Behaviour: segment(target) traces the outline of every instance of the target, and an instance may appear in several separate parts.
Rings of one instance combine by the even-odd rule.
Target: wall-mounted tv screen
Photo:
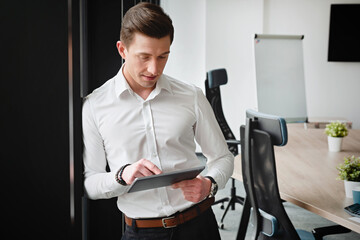
[[[360,4],[332,4],[330,12],[330,29],[329,34],[328,57],[328,61],[351,62],[360,62],[360,38],[359,40],[360,32]]]

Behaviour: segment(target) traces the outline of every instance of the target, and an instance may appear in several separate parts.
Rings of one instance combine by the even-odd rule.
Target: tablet
[[[195,178],[198,174],[204,170],[205,166],[202,166],[198,167],[189,169],[176,171],[165,173],[154,175],[138,178],[136,178],[134,182],[131,185],[128,191],[128,193],[140,191],[150,189],[162,187],[171,185],[177,182],[178,182]]]

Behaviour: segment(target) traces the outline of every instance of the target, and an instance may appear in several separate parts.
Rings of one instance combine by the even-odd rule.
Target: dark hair
[[[147,36],[160,39],[166,36],[170,36],[170,44],[173,41],[174,29],[170,18],[163,10],[160,6],[153,4],[144,2],[136,5],[128,10],[124,16],[122,22],[120,36],[120,40],[126,45],[124,46],[129,46],[133,38],[134,33],[138,32],[147,35]]]

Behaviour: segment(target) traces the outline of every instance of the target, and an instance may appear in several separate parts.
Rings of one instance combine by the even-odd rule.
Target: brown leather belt
[[[188,221],[198,216],[202,213],[206,211],[214,202],[214,197],[210,198],[208,198],[186,210],[182,212],[177,213],[172,216],[163,218],[143,219],[135,219],[136,225],[136,227],[141,228],[158,228],[156,227],[170,228],[175,227]],[[133,219],[128,217],[125,214],[125,221],[128,226],[132,226]]]

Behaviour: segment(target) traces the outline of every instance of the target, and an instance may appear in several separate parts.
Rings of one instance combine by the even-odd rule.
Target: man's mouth
[[[144,75],[143,74],[143,78],[148,81],[152,81],[156,79],[157,75],[150,76]]]

